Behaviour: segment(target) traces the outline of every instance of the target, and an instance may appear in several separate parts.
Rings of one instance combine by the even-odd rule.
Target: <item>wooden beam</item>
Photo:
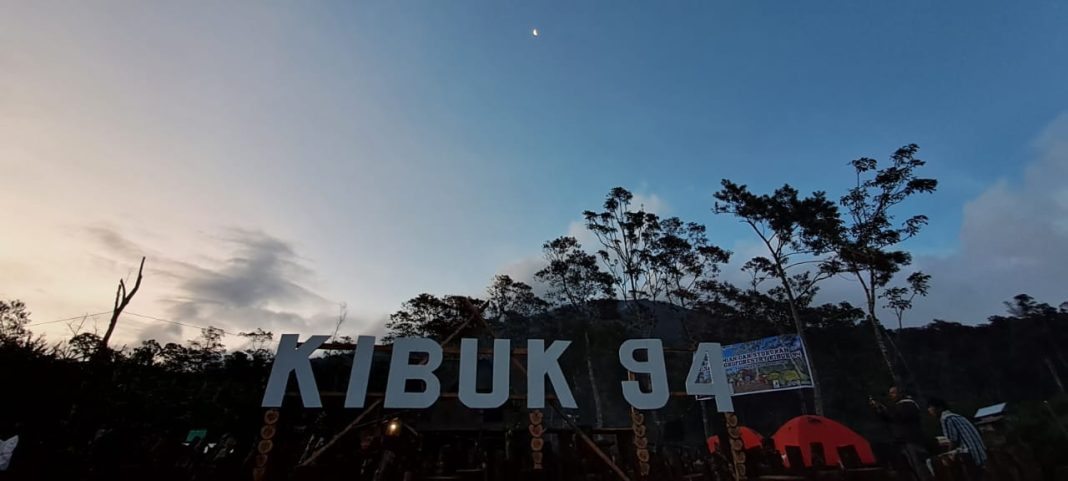
[[[369,406],[341,431],[332,438],[322,447],[316,451],[303,462],[298,465],[303,467],[312,463],[326,451],[330,448],[345,435],[359,425],[361,421],[377,408],[383,401],[383,399],[378,399]]]
[[[559,406],[555,403],[549,402],[548,406],[552,408],[580,437],[609,468],[623,481],[631,481],[624,471],[617,465],[612,460],[607,454],[603,452],[597,444],[568,417],[564,414]],[[513,356],[510,362],[517,367],[525,376],[529,377],[529,374],[525,367]],[[482,317],[478,316],[482,324],[492,338],[496,339],[497,336],[492,327],[488,325]]]
[[[319,456],[335,444],[339,440],[349,432],[355,428],[365,416],[383,403],[384,397],[377,399],[369,406],[353,421],[334,436],[322,447],[299,466],[305,466],[316,460]],[[481,319],[481,310],[470,305],[469,300],[464,302],[471,310],[467,319],[459,326],[443,341],[440,344],[444,346],[461,333],[471,322],[476,317]],[[425,357],[422,363],[428,361]],[[485,304],[482,309],[489,305]]]

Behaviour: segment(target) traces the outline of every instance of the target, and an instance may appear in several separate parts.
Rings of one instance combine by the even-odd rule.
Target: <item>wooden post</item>
[[[584,432],[554,403],[547,403],[579,436],[582,440],[622,481],[630,481],[630,479],[622,469],[612,461],[612,459]],[[498,337],[490,325],[479,314],[478,319],[493,339],[497,339]],[[525,367],[515,357],[511,357],[511,363],[527,377],[529,374]],[[469,306],[469,309],[474,309],[467,300],[463,301]]]
[[[632,429],[634,437],[633,441],[635,450],[635,455],[638,461],[637,465],[640,478],[645,478],[649,476],[650,470],[650,454],[648,449],[647,428],[644,422],[644,415],[638,410],[631,406]],[[634,381],[636,377],[633,372],[627,371],[627,380]]]
[[[529,419],[530,423],[528,429],[531,436],[530,446],[533,465],[533,469],[539,471],[543,469],[543,458],[544,454],[542,450],[544,443],[542,436],[544,432],[544,426],[542,425],[543,417],[542,411],[538,410],[531,410],[529,414]]]
[[[339,432],[332,437],[326,444],[307,458],[304,462],[299,464],[299,466],[306,466],[311,464],[319,457],[353,429],[371,412],[378,407],[384,402],[384,398],[380,398],[370,405],[355,419]],[[465,300],[463,306],[468,311],[468,318],[439,344],[444,347],[461,333],[476,317],[481,319],[481,313],[485,306],[480,309],[475,307]],[[421,362],[425,363],[426,359]]]
[[[747,480],[746,465],[746,454],[744,448],[744,444],[741,438],[741,431],[737,416],[732,412],[726,412],[724,415],[734,466],[734,479],[737,481],[743,481]]]
[[[257,444],[257,452],[253,472],[253,481],[261,481],[266,478],[267,463],[269,458],[269,454],[273,448],[273,439],[277,431],[276,425],[279,417],[279,412],[276,408],[265,411],[264,418],[264,424],[260,431],[260,440]]]

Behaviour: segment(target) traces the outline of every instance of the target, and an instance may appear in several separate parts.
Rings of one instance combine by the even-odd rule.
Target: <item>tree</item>
[[[589,324],[593,316],[589,303],[594,299],[612,297],[614,281],[613,275],[601,270],[596,257],[584,251],[575,237],[563,236],[543,244],[543,252],[548,265],[535,274],[535,278],[549,286],[548,297],[558,304],[569,305],[581,313],[582,331],[587,355],[585,357],[587,380],[593,396],[596,425],[599,427],[604,425],[603,409],[594,366],[591,357],[593,350],[589,334]]]
[[[729,214],[738,218],[756,234],[767,251],[768,256],[755,256],[743,266],[754,275],[754,287],[769,278],[777,279],[779,285],[768,294],[782,294],[795,330],[804,346],[809,345],[804,324],[800,314],[800,307],[807,307],[815,293],[818,282],[832,276],[834,272],[829,266],[829,254],[833,249],[833,240],[839,237],[841,225],[837,208],[821,191],[801,199],[797,190],[786,184],[769,195],[758,195],[750,192],[746,186],[722,179],[722,189],[714,194],[717,201],[712,210],[718,214]],[[823,414],[823,397],[813,361],[811,368],[814,391],[814,401],[817,414]]]
[[[449,296],[439,297],[425,293],[405,302],[401,309],[391,315],[386,325],[389,332],[384,340],[388,342],[401,337],[427,337],[442,341],[467,321],[469,314],[464,307],[465,300],[480,308],[485,301],[462,296]]]
[[[914,272],[908,276],[906,280],[907,286],[897,286],[888,288],[879,296],[887,302],[882,307],[892,310],[898,322],[898,330],[900,331],[903,327],[903,317],[905,313],[912,308],[912,302],[916,296],[926,296],[928,292],[929,288],[930,275],[919,272]]]
[[[917,177],[916,170],[925,165],[925,161],[917,158],[918,145],[910,144],[899,149],[892,155],[888,167],[879,170],[876,159],[862,158],[849,162],[856,174],[856,184],[840,201],[846,212],[848,226],[837,240],[838,249],[837,269],[852,276],[862,288],[868,320],[874,332],[876,343],[893,378],[900,384],[901,379],[894,367],[884,336],[883,328],[876,313],[877,301],[899,270],[911,264],[911,254],[898,248],[901,243],[915,236],[928,221],[927,216],[920,214],[909,217],[902,222],[895,223],[894,209],[904,201],[918,194],[935,192],[937,185],[937,179]]]
[[[655,271],[649,268],[652,257],[651,246],[660,230],[659,219],[657,215],[645,212],[641,205],[637,211],[631,210],[632,194],[621,186],[612,189],[606,197],[602,212],[585,211],[583,215],[588,229],[596,236],[602,247],[597,253],[612,276],[615,286],[625,302],[645,299],[656,300],[662,292]]]
[[[269,359],[273,356],[268,346],[273,342],[273,332],[264,330],[261,328],[257,328],[253,331],[249,332],[238,332],[238,336],[248,339],[249,345],[244,351],[254,359],[260,359],[265,360]]]
[[[201,329],[201,333],[199,337],[189,341],[189,353],[195,368],[202,370],[206,370],[220,366],[222,362],[225,351],[225,347],[222,341],[224,334],[222,329],[209,326]]]
[[[548,307],[549,303],[535,295],[532,288],[528,284],[513,280],[509,275],[497,275],[487,291],[489,305],[487,312],[489,318],[499,323],[517,319],[527,319],[545,312]]]
[[[162,354],[163,348],[157,341],[153,339],[142,341],[142,345],[135,348],[131,351],[130,360],[135,364],[143,366],[151,366],[155,365],[157,358]]]
[[[730,252],[711,244],[707,239],[705,226],[691,222],[684,222],[675,216],[661,221],[659,235],[655,237],[651,248],[652,268],[659,273],[657,277],[663,285],[667,301],[687,308],[693,307],[700,299],[698,288],[714,280],[720,270],[719,265],[728,262],[730,258]]]
[[[543,245],[544,258],[549,264],[535,274],[535,278],[548,286],[548,298],[558,304],[568,304],[585,312],[586,304],[594,299],[612,297],[613,278],[610,274],[601,270],[596,257],[584,251],[581,245],[574,237],[563,236],[547,242]]]
[[[70,353],[75,359],[84,360],[90,359],[100,347],[100,337],[95,334],[87,332],[83,332],[72,337],[68,342]]]
[[[116,294],[112,316],[107,329],[104,335],[100,340],[100,347],[97,351],[98,355],[107,355],[108,344],[122,312],[132,299],[137,292],[142,282],[145,257],[142,257],[136,280],[132,289],[128,293],[124,280],[120,279]]]
[[[27,327],[30,321],[29,314],[25,304],[19,300],[4,301],[0,300],[0,344],[5,345],[23,345],[32,338],[32,334]]]
[[[709,243],[704,226],[693,222],[685,222],[676,217],[662,219],[656,214],[646,212],[640,205],[637,211],[631,209],[632,194],[622,187],[615,187],[606,197],[602,212],[584,211],[587,228],[595,235],[602,247],[597,253],[607,270],[617,291],[625,301],[660,300],[662,295],[667,302],[690,308],[698,302],[700,287],[714,280],[719,271],[718,265],[729,261],[730,252]]]
[[[164,368],[169,371],[176,372],[188,372],[193,371],[196,365],[192,350],[180,344],[171,342],[166,344],[159,349],[158,355]]]

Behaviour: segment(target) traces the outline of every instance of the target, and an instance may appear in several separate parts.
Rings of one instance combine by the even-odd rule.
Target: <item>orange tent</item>
[[[826,417],[809,415],[804,415],[792,419],[783,425],[772,437],[778,450],[783,456],[785,464],[789,467],[789,461],[786,457],[786,446],[794,446],[800,448],[805,465],[812,466],[812,445],[819,442],[823,446],[825,465],[834,466],[839,464],[838,448],[852,445],[854,447],[862,464],[874,464],[876,460],[869,442],[859,435],[844,425]]]
[[[740,427],[741,438],[743,443],[744,449],[748,449],[761,447],[763,442],[763,436],[756,431],[748,427]],[[707,439],[708,448],[710,453],[714,453],[718,450],[720,443],[720,436],[713,436]]]

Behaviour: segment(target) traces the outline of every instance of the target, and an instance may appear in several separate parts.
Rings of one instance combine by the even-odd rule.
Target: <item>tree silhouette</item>
[[[490,304],[486,311],[488,317],[498,323],[502,323],[512,320],[520,320],[529,318],[545,312],[548,307],[549,303],[535,295],[532,288],[528,284],[513,280],[509,275],[496,275],[492,283],[487,289],[487,300]]]
[[[543,243],[543,253],[547,266],[535,273],[535,278],[548,286],[547,298],[559,305],[566,304],[579,309],[585,309],[588,302],[597,298],[611,297],[613,292],[613,277],[608,273],[601,270],[596,257],[584,251],[580,243],[573,237],[565,236]]]
[[[441,340],[450,335],[467,320],[468,313],[463,306],[465,300],[479,308],[485,301],[464,296],[457,296],[453,295],[440,297],[427,293],[423,293],[403,303],[401,309],[391,315],[386,325],[388,332],[383,341],[390,342],[399,337],[425,337]]]
[[[621,187],[615,187],[607,195],[601,212],[585,211],[583,215],[588,229],[595,235],[602,247],[596,252],[611,275],[619,293],[624,301],[634,301],[644,299],[656,300],[662,293],[662,287],[657,276],[657,272],[650,268],[653,256],[652,246],[660,229],[659,217],[652,213],[645,212],[642,205],[637,211],[631,210],[632,193]]]
[[[897,272],[911,263],[911,254],[898,248],[902,242],[915,236],[928,221],[927,216],[920,214],[914,215],[899,223],[895,222],[894,210],[904,201],[918,194],[935,192],[938,180],[916,176],[916,170],[925,165],[925,161],[917,158],[918,146],[911,144],[896,150],[891,157],[889,166],[879,170],[876,159],[862,158],[849,162],[856,174],[856,185],[839,201],[846,211],[847,227],[836,241],[838,248],[837,269],[852,276],[861,287],[865,297],[865,308],[878,347],[890,373],[899,384],[901,379],[895,368],[884,337],[883,328],[876,313],[877,301]]]
[[[816,290],[817,283],[833,275],[828,254],[834,248],[833,240],[840,236],[841,226],[836,205],[825,198],[824,192],[816,192],[806,198],[800,198],[797,190],[788,185],[782,186],[769,195],[758,195],[750,192],[746,186],[722,179],[722,189],[714,194],[717,201],[713,208],[715,213],[733,215],[749,226],[761,241],[769,255],[751,258],[743,267],[754,274],[754,285],[768,278],[776,279],[779,284],[772,294],[782,293],[795,330],[804,345],[808,345],[806,330],[799,309],[808,305]],[[821,415],[824,409],[821,389],[814,364],[811,368],[816,412]]]

